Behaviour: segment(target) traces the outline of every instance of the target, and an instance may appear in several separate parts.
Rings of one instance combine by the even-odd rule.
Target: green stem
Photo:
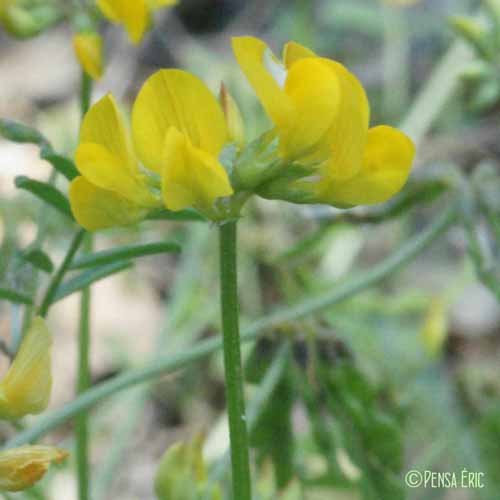
[[[82,290],[80,306],[78,357],[79,362],[78,367],[77,394],[79,395],[86,391],[91,385],[91,379],[89,361],[90,339],[90,288],[88,287]],[[88,414],[85,410],[78,415],[75,424],[76,444],[76,454],[78,485],[79,500],[88,500],[89,496],[89,481],[90,477],[88,452]],[[92,239],[90,234],[87,233],[84,244],[84,251],[89,254],[92,250]]]
[[[232,488],[234,500],[251,500],[251,486],[248,441],[243,384],[243,373],[241,361],[240,336],[239,330],[237,280],[236,222],[230,222],[220,226],[220,276],[223,343],[225,373],[226,395],[228,411],[232,472]]]
[[[266,407],[266,405],[282,378],[290,356],[291,347],[289,343],[285,341],[276,354],[259,387],[253,398],[250,402],[247,413],[248,417],[248,427],[251,433],[254,430],[255,426]],[[230,461],[230,455],[229,451],[224,454],[213,467],[210,473],[210,481],[214,482],[222,479]]]
[[[295,306],[281,309],[270,315],[255,322],[244,328],[241,340],[247,342],[254,340],[263,330],[270,330],[333,306],[372,286],[391,275],[412,260],[432,243],[438,236],[443,236],[446,230],[456,219],[456,203],[452,203],[450,207],[427,228],[415,237],[407,242],[397,251],[369,270],[345,282],[319,298],[313,298]],[[198,343],[193,348],[174,355],[163,356],[155,361],[140,369],[130,371],[92,388],[60,409],[42,416],[27,430],[18,434],[6,444],[4,448],[16,447],[35,441],[45,434],[101,401],[120,391],[183,368],[219,350],[222,346],[221,339],[213,338]]]
[[[74,237],[61,265],[53,277],[48,287],[37,314],[45,318],[57,292],[58,288],[62,281],[76,253],[82,242],[85,235],[85,230],[82,229],[77,232]]]
[[[76,391],[79,396],[90,388],[91,382],[89,359],[90,343],[90,286],[82,290],[80,301],[79,335],[78,346],[78,374]],[[89,500],[89,494],[90,471],[89,464],[89,429],[88,414],[86,410],[78,414],[75,423],[75,439],[77,474],[78,492],[78,500]],[[80,104],[82,119],[90,108],[92,89],[92,79],[84,72],[82,72],[81,80],[80,99]],[[84,250],[88,255],[92,250],[92,238],[90,234],[87,234],[84,242]]]
[[[90,108],[92,89],[92,81],[90,77],[84,72],[82,72],[81,82],[80,97],[80,106],[82,118]]]

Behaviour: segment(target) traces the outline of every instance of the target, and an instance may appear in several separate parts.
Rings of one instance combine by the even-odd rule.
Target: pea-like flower
[[[101,36],[97,33],[90,32],[86,33],[78,33],[73,36],[73,47],[78,60],[83,70],[94,80],[98,80],[102,77],[103,71],[103,45]]]
[[[50,352],[52,341],[52,337],[43,319],[37,316],[33,321],[31,326],[22,342],[18,352],[7,373],[0,383],[0,418],[9,419],[17,419],[29,414],[36,414],[45,410],[49,401],[52,383],[51,372],[51,359]]]
[[[268,183],[259,193],[265,197],[279,198],[302,203],[324,203],[342,207],[377,203],[387,200],[401,189],[408,178],[415,151],[414,146],[409,138],[399,130],[383,125],[369,129],[369,104],[364,90],[359,80],[340,63],[318,56],[310,50],[292,41],[285,45],[282,64],[272,53],[265,43],[253,37],[241,37],[233,39],[233,49],[238,62],[276,128],[279,139],[279,153],[284,163],[305,166],[308,174],[293,182],[288,179]]]
[[[113,23],[120,24],[124,26],[131,40],[134,44],[138,44],[142,39],[145,33],[151,25],[153,12],[158,9],[175,5],[178,0],[97,0],[97,5],[105,17]]]
[[[128,132],[126,123],[112,95],[107,95],[95,104],[85,116],[80,133],[80,143],[76,152],[76,164],[81,174],[70,184],[70,201],[76,220],[89,231],[119,225],[124,225],[139,221],[152,209],[162,206],[175,211],[192,206],[213,220],[218,218],[215,203],[218,198],[231,195],[233,191],[226,172],[218,159],[220,152],[229,139],[224,115],[217,100],[200,79],[184,71],[171,69],[158,71],[146,81],[135,102],[132,115],[132,139]]]
[[[32,486],[43,477],[52,463],[60,463],[68,456],[68,452],[64,450],[50,446],[33,445],[10,449],[0,452],[0,491],[20,491],[28,488]]]

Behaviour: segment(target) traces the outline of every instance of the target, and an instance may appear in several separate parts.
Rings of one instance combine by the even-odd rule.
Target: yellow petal
[[[50,351],[52,343],[52,337],[42,317],[35,317],[23,341],[15,358],[6,375],[0,383],[0,417],[10,419],[20,418],[26,415],[39,413],[45,410],[49,401],[52,383],[51,370],[51,358]]]
[[[20,491],[28,488],[32,486],[43,477],[52,463],[58,464],[68,457],[68,452],[64,450],[49,446],[26,446],[10,449],[0,452],[0,490],[5,491]]]
[[[145,207],[155,207],[157,203],[155,198],[149,191],[142,177],[138,174],[132,174],[123,167],[123,163],[119,157],[110,153],[107,149],[98,144],[92,143],[86,143],[79,146],[76,152],[75,158],[78,169],[85,178],[97,187],[117,193],[133,203]]]
[[[274,123],[283,129],[289,125],[294,117],[292,104],[286,95],[282,86],[283,82],[281,82],[282,76],[275,73],[285,72],[285,68],[279,68],[279,62],[275,59],[270,50],[264,42],[252,37],[237,37],[232,40],[233,51],[240,67],[253,88],[267,113]]]
[[[164,169],[162,177],[162,194],[165,205],[168,209],[176,211],[189,207],[194,207],[203,212],[210,214],[215,200],[220,197],[232,195],[233,191],[226,172],[218,160],[207,152],[193,146],[187,137],[179,132],[175,127],[171,127],[167,135],[164,148]]]
[[[164,7],[173,6],[177,4],[178,4],[178,0],[148,0],[148,7],[152,10],[160,9],[160,8]]]
[[[285,85],[285,92],[293,104],[295,119],[285,127],[277,126],[280,136],[280,147],[285,157],[295,158],[310,153],[312,148],[318,149],[320,142],[338,115],[341,104],[341,83],[335,73],[318,58],[307,58],[299,61],[294,64],[288,73]],[[330,154],[329,148],[324,148],[326,157]]]
[[[119,23],[124,25],[132,42],[136,44],[140,42],[150,23],[150,14],[146,0],[97,0],[97,4],[104,16],[108,18],[111,22]]]
[[[170,127],[174,127],[181,133],[188,137],[193,146],[207,152],[217,158],[223,146],[228,140],[228,134],[223,113],[216,99],[203,82],[193,75],[184,71],[170,69],[158,71],[146,81],[138,95],[134,105],[132,117],[132,128],[135,145],[139,156],[145,165],[152,170],[161,173],[163,168],[163,154],[166,134]]]
[[[415,153],[415,147],[409,138],[399,130],[386,126],[378,126],[369,130],[367,140],[362,169],[357,175],[345,181],[338,180],[324,186],[322,195],[323,201],[340,206],[366,204],[375,204],[385,201],[401,190],[408,178]]]
[[[113,192],[98,187],[89,182],[83,177],[78,177],[71,182],[69,189],[69,195],[71,207],[74,216],[78,223],[88,231],[94,231],[116,226],[124,226],[133,224],[144,218],[148,211],[132,203],[123,197]]]
[[[108,94],[93,105],[84,117],[80,133],[80,144],[90,143],[99,144],[104,148],[112,155],[120,159],[123,168],[135,175],[138,171],[138,167],[134,157],[125,120],[117,105],[116,101],[112,95]]]
[[[330,158],[324,165],[322,175],[331,179],[348,179],[360,171],[362,165],[364,150],[367,138],[370,111],[366,94],[359,80],[341,64],[330,60],[321,58],[320,60],[336,75],[340,84],[341,94],[339,110],[330,129],[322,138],[316,154],[316,158],[324,158],[327,154]]]
[[[74,49],[79,62],[85,72],[94,80],[98,80],[102,77],[103,71],[102,39],[97,33],[79,33],[74,36],[73,41]]]
[[[288,70],[296,62],[302,59],[306,58],[317,57],[317,55],[311,50],[295,42],[292,41],[285,44],[283,51],[283,62]]]

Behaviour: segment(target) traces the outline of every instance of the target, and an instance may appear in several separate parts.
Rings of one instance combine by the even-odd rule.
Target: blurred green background
[[[417,142],[418,154],[408,189],[387,206],[344,210],[252,200],[240,225],[240,257],[241,311],[245,325],[280,304],[293,304],[331,291],[349,277],[369,269],[419,233],[467,192],[477,201],[457,215],[460,220],[412,262],[377,285],[315,316],[270,332],[256,345],[243,348],[249,373],[249,398],[267,360],[284,338],[291,339],[293,355],[252,436],[260,471],[254,475],[258,498],[329,500],[392,499],[497,500],[500,492],[500,314],[498,283],[500,218],[499,65],[493,56],[487,78],[477,69],[483,61],[470,39],[465,44],[450,25],[450,15],[477,15],[483,3],[470,0],[423,0],[407,7],[371,0],[181,0],[180,6],[159,15],[141,47],[132,47],[120,28],[104,26],[107,66],[104,79],[96,85],[94,99],[109,91],[130,104],[143,81],[159,67],[184,67],[204,79],[215,93],[223,80],[242,109],[249,139],[271,126],[230,52],[230,36],[249,34],[264,38],[278,54],[284,42],[294,40],[346,65],[358,76],[369,93],[373,123],[400,126]],[[134,269],[94,285],[92,303],[92,371],[95,384],[161,353],[174,353],[218,332],[216,230],[207,224],[148,221],[137,228],[107,230],[96,237],[98,250],[125,243],[176,239],[184,245],[181,255],[149,257],[136,262]],[[92,411],[93,499],[147,500],[153,498],[152,481],[160,456],[170,443],[206,431],[206,460],[215,460],[228,446],[223,420],[224,392],[221,356],[217,355],[174,375],[116,396]],[[0,115],[38,127],[62,153],[71,154],[77,141],[79,69],[72,53],[70,27],[63,24],[38,37],[20,43],[0,33]],[[20,254],[36,240],[57,263],[63,255],[73,228],[64,218],[14,187],[14,176],[25,175],[47,181],[50,165],[39,159],[37,147],[0,141],[0,283],[24,289],[47,279],[22,261]],[[49,322],[55,334],[53,409],[72,399],[76,364],[77,298],[71,297],[54,306]],[[462,469],[484,473],[484,488],[408,488],[403,480],[410,469],[461,473]],[[44,480],[45,498],[38,490],[11,498],[76,499],[74,471],[66,466]],[[0,336],[6,344],[21,321],[21,307],[0,302]],[[48,437],[48,442],[72,443],[70,423]],[[273,474],[281,486],[296,477],[281,498],[272,484]],[[489,26],[491,14],[486,8],[478,16]],[[3,423],[0,431],[7,439],[13,429]],[[64,192],[66,183],[59,178],[56,183]]]

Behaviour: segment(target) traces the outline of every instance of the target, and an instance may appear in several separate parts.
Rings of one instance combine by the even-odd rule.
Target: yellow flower
[[[17,419],[29,414],[36,414],[42,412],[47,406],[49,401],[52,383],[50,350],[52,341],[51,335],[42,318],[36,317],[33,322],[25,337],[15,358],[7,373],[0,383],[0,418],[11,419]]]
[[[68,456],[68,452],[64,450],[49,446],[26,446],[10,449],[0,452],[0,491],[20,491],[28,488],[32,486],[43,477],[52,463],[60,463]]]
[[[94,80],[98,80],[102,77],[103,71],[103,48],[102,39],[100,35],[96,33],[79,33],[74,35],[73,40],[73,45],[75,53],[80,64],[84,71]]]
[[[152,12],[163,7],[172,6],[177,4],[177,0],[97,0],[97,4],[104,16],[113,23],[119,24],[123,24],[131,40],[134,44],[138,44],[151,23]]]
[[[401,132],[388,126],[379,126],[369,129],[369,104],[364,90],[357,78],[338,62],[319,57],[307,48],[293,42],[284,45],[283,63],[277,60],[265,43],[253,37],[241,37],[233,39],[233,50],[240,66],[276,127],[280,142],[280,153],[284,160],[315,167],[313,178],[297,183],[296,188],[307,194],[304,200],[343,206],[378,203],[387,200],[401,189],[408,178],[415,151],[414,146],[409,138]]]
[[[210,217],[214,215],[214,203],[217,198],[232,195],[232,190],[227,174],[218,160],[219,153],[229,139],[223,113],[216,99],[199,79],[189,73],[178,70],[161,70],[147,80],[136,99],[132,115],[132,132],[135,150],[128,134],[125,121],[119,111],[113,97],[108,95],[92,106],[83,121],[76,157],[76,164],[82,176],[73,180],[70,189],[70,201],[76,220],[89,231],[117,225],[125,225],[141,220],[151,208],[161,206],[160,191],[165,206],[173,211],[193,206]]]

